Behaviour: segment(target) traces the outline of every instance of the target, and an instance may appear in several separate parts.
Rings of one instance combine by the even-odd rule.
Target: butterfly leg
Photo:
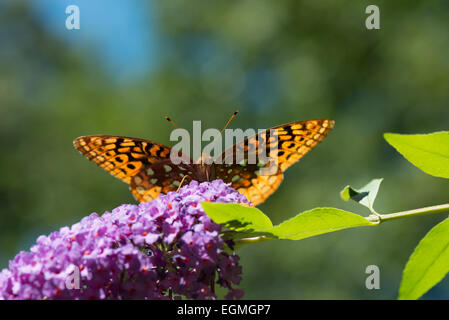
[[[183,184],[184,180],[188,177],[190,178],[190,176],[189,175],[185,175],[182,179],[179,186],[176,191],[176,192],[180,192],[179,191]]]

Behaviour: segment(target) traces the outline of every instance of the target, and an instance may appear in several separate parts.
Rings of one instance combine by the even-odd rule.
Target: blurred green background
[[[340,200],[339,192],[347,183],[359,188],[373,178],[384,177],[376,208],[379,212],[386,213],[448,202],[449,181],[426,175],[407,162],[382,139],[383,132],[424,133],[449,129],[449,3],[445,1],[376,1],[381,15],[381,30],[367,30],[365,9],[372,1],[327,0],[153,1],[1,0],[0,9],[0,267],[4,267],[21,250],[28,250],[38,236],[72,224],[92,212],[102,213],[124,203],[135,203],[127,186],[81,156],[72,146],[72,140],[80,135],[109,134],[146,138],[168,145],[172,127],[162,118],[167,114],[182,127],[191,130],[193,120],[203,120],[203,128],[221,128],[235,108],[241,111],[230,128],[266,128],[291,121],[328,117],[336,121],[336,127],[320,145],[286,173],[284,183],[260,208],[277,223],[302,211],[319,206],[332,206],[367,215],[363,208]],[[421,237],[444,216],[436,215],[389,222],[377,227],[342,231],[300,241],[275,241],[243,247],[240,252],[244,275],[241,286],[249,299],[396,299],[404,265]],[[81,14],[81,30],[65,29],[66,5],[78,4]],[[365,268],[372,264],[378,265],[381,273],[381,290],[367,290]],[[449,299],[449,281],[443,281],[423,298]]]

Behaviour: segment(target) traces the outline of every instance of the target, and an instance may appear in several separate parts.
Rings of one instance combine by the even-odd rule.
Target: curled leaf
[[[351,200],[355,201],[366,207],[370,209],[370,211],[374,212],[373,206],[381,183],[384,178],[374,179],[366,185],[360,189],[356,189],[348,185],[342,190],[340,194],[342,198],[346,201]]]

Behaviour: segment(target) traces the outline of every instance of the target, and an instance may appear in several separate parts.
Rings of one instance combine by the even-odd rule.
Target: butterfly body
[[[172,161],[170,156],[172,149],[166,146],[144,139],[105,135],[85,136],[75,139],[74,145],[81,153],[119,179],[129,184],[132,193],[138,201],[150,201],[158,197],[160,193],[166,193],[170,191],[176,191],[182,183],[186,184],[193,180],[202,182],[220,179],[227,183],[244,195],[255,205],[262,203],[278,188],[283,179],[283,172],[290,166],[301,158],[321,141],[333,127],[334,123],[331,119],[320,119],[294,122],[269,129],[277,137],[273,141],[268,133],[264,136],[259,135],[251,136],[237,143],[226,151],[217,159],[213,159],[206,154],[196,161],[187,156],[181,154],[179,164]],[[269,158],[262,161],[257,151],[261,145]],[[271,169],[262,174],[263,169]],[[254,158],[255,162],[247,161]]]

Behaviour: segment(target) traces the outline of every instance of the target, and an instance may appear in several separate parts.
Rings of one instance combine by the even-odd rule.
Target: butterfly
[[[182,184],[195,180],[201,182],[221,179],[249,199],[253,206],[263,203],[279,186],[283,179],[283,173],[293,164],[299,160],[325,138],[334,125],[334,121],[329,119],[317,119],[289,123],[268,129],[265,133],[252,135],[235,144],[220,155],[221,163],[214,162],[208,163],[201,158],[195,161],[178,151],[181,161],[176,165],[170,158],[172,149],[164,145],[147,140],[120,136],[104,135],[81,136],[74,140],[74,146],[85,156],[116,177],[130,185],[130,189],[135,198],[140,202],[155,200],[161,193],[165,194],[170,191],[177,191]],[[261,161],[259,146],[266,152],[265,161]],[[268,174],[261,169],[272,170]],[[250,158],[257,161],[249,162]]]

